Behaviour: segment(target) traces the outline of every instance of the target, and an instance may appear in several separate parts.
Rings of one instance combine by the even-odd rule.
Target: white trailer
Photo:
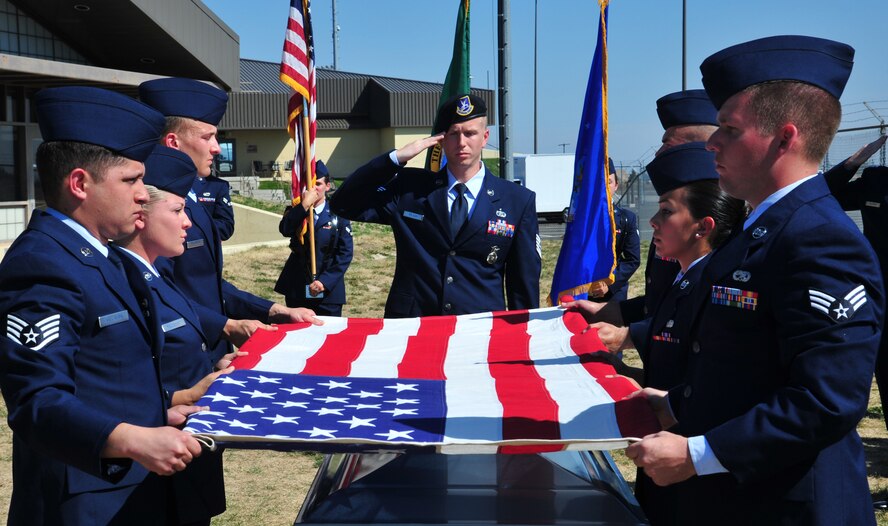
[[[536,193],[536,209],[539,217],[552,221],[564,222],[570,204],[573,182],[575,156],[571,154],[517,154],[513,155],[514,178],[522,185]]]

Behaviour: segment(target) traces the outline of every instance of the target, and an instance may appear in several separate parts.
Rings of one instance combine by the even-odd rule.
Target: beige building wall
[[[328,130],[319,131],[316,144],[316,158],[323,160],[335,178],[342,179],[376,156],[401,147],[415,140],[429,136],[428,128],[385,128],[379,129]],[[284,170],[285,164],[293,159],[295,152],[295,146],[285,130],[233,130],[224,132],[222,138],[235,139],[236,160],[238,175],[247,176],[252,175],[253,161],[259,161],[266,171],[270,162],[278,162],[279,169],[275,175],[265,171],[259,175],[265,177],[276,175],[289,180],[289,173]],[[407,164],[412,167],[422,167],[425,163],[425,155],[419,155]],[[498,151],[485,149],[482,153],[483,158],[498,157]]]

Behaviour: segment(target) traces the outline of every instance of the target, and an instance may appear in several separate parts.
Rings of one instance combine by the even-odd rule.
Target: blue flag
[[[574,171],[574,181],[568,220],[563,242],[555,270],[549,300],[550,305],[557,305],[562,295],[570,295],[577,299],[586,299],[591,284],[600,281],[613,284],[616,261],[613,211],[607,183],[607,57],[606,42],[608,7],[608,0],[599,0],[600,12],[597,43],[589,77],[578,137]]]

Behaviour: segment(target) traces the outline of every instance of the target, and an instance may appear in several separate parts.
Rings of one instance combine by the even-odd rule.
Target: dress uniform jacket
[[[225,180],[213,175],[205,178],[196,178],[193,188],[199,202],[206,207],[217,228],[221,240],[227,240],[233,235],[235,226],[234,212],[230,197],[230,184]]]
[[[824,174],[830,190],[845,211],[860,210],[863,226],[863,233],[873,248],[878,258],[883,277],[888,275],[888,167],[883,166],[866,168],[859,179],[850,182],[856,171],[843,170],[843,162]],[[878,381],[880,396],[883,407],[888,407],[888,337],[883,333],[875,369],[876,377]]]
[[[158,338],[142,314],[151,308],[150,292],[138,283],[130,284],[114,252],[107,259],[76,232],[47,212],[35,211],[27,229],[9,249],[0,267],[0,303],[7,334],[0,345],[0,384],[7,406],[13,435],[14,481],[8,524],[161,524],[166,519],[168,482],[130,461],[110,461],[99,458],[110,432],[121,422],[150,428],[165,425],[166,407],[156,368]]]
[[[185,211],[194,226],[187,230],[184,253],[174,258],[158,258],[155,264],[159,272],[168,278],[192,301],[198,304],[197,309],[204,332],[212,339],[210,357],[214,363],[229,351],[230,347],[224,340],[218,339],[227,318],[240,319],[257,319],[266,323],[272,302],[237,289],[222,278],[223,259],[220,236],[206,209],[188,196],[185,200]]]
[[[636,214],[623,208],[614,206],[614,219],[616,227],[616,233],[615,246],[617,258],[617,265],[614,271],[614,283],[608,287],[608,292],[601,300],[606,301],[613,299],[620,302],[627,298],[629,284],[629,280],[640,265],[640,243],[637,218]]]
[[[208,355],[208,346],[197,315],[191,304],[176,286],[162,277],[158,277],[140,261],[127,252],[113,246],[136,279],[142,279],[152,294],[154,307],[153,320],[159,327],[162,338],[162,351],[160,357],[160,373],[162,385],[169,397],[176,391],[192,387],[207,375],[213,372],[213,366]],[[206,520],[225,511],[225,498],[221,449],[213,452],[205,451],[191,462],[184,471],[174,474],[171,479],[179,523],[186,524]]]
[[[387,155],[382,155],[356,171],[343,183],[333,197],[331,206],[334,213],[352,220],[389,224],[393,229],[397,251],[395,274],[385,309],[385,317],[408,317],[459,314],[504,310],[507,304],[509,309],[538,308],[541,263],[534,192],[494,176],[485,168],[485,177],[471,216],[453,239],[450,232],[448,202],[448,178],[445,170],[435,173],[426,170],[396,166]]]
[[[314,227],[317,278],[325,287],[323,299],[306,299],[306,286],[312,282],[309,258],[310,245],[306,234],[305,244],[299,242],[298,236],[308,212],[301,206],[292,207],[280,220],[279,229],[281,234],[291,238],[290,246],[291,252],[275,285],[275,291],[286,296],[288,305],[292,305],[313,308],[316,313],[341,315],[341,307],[346,301],[344,275],[350,265],[353,255],[353,244],[350,223],[347,219],[337,217],[331,214],[328,203],[317,216]]]
[[[648,253],[645,270],[645,294],[620,303],[621,316],[625,324],[641,321],[653,314],[660,300],[670,288],[673,281],[680,269],[680,265],[677,261],[656,256],[656,248],[651,241]]]
[[[866,412],[883,311],[882,282],[875,254],[830,194],[823,178],[818,176],[799,185],[713,254],[693,292],[689,311],[688,372],[685,383],[670,390],[669,399],[678,424],[674,430],[688,437],[704,434],[717,458],[730,473],[693,478],[684,484],[697,487],[676,504],[684,514],[675,524],[737,523],[742,524],[874,524],[861,441],[854,427]]]

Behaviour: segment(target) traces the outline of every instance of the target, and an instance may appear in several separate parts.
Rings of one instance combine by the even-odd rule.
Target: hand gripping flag
[[[306,324],[282,325],[277,332],[259,331],[241,348],[250,354],[235,360],[235,372],[217,379],[199,403],[211,409],[191,416],[185,430],[233,447],[342,451],[423,448],[445,453],[522,453],[546,451],[625,448],[630,437],[640,437],[660,429],[645,399],[625,397],[639,388],[634,382],[615,373],[608,354],[594,330],[583,334],[587,324],[579,313],[556,308],[545,309],[405,319],[353,319],[325,317],[323,327]]]

